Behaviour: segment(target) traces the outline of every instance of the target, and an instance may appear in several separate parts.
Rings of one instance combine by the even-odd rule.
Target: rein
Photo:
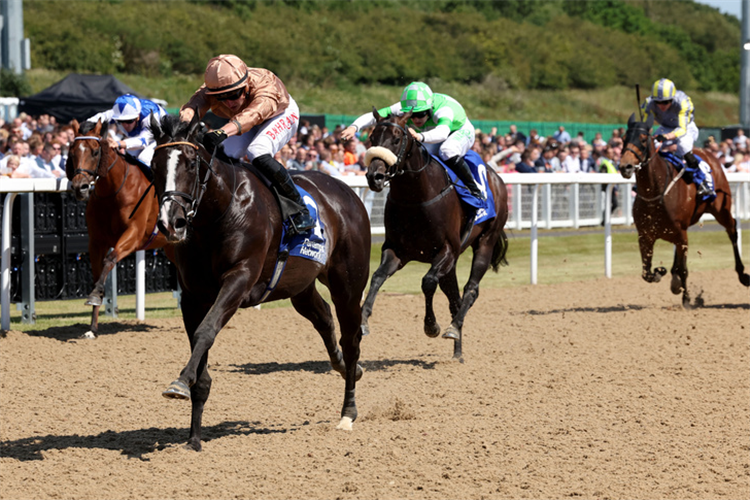
[[[101,138],[94,136],[80,136],[74,138],[74,142],[80,140],[96,140],[99,144],[99,158],[96,171],[80,168],[76,169],[74,172],[74,176],[80,174],[86,174],[94,179],[88,183],[94,194],[100,198],[105,198],[108,196],[102,196],[96,193],[96,183],[99,179],[107,176],[117,162],[119,155],[116,153],[113,161],[107,168],[103,176],[98,173],[102,158],[101,153]],[[129,173],[129,165],[126,161],[126,170],[121,184],[115,192],[111,196],[115,196],[123,189]]]
[[[640,170],[650,163],[658,154],[661,148],[661,144],[654,151],[654,153],[644,159],[641,150],[639,150],[634,146],[632,142],[627,142],[625,149],[626,152],[631,152],[640,162],[635,168],[636,172]],[[656,201],[660,201],[662,202],[668,193],[680,178],[684,175],[685,170],[683,167],[679,172],[666,186],[664,191],[660,194],[653,197],[647,198],[636,192],[637,197],[648,203]],[[649,150],[652,148],[648,147],[646,148]],[[669,166],[667,166],[667,170],[669,171]],[[649,140],[651,139],[649,135]]]
[[[416,170],[407,170],[403,168],[403,161],[411,155],[405,155],[406,152],[411,150],[416,142],[414,138],[409,134],[406,128],[398,124],[391,122],[381,122],[379,125],[394,127],[402,131],[406,140],[402,142],[401,148],[396,155],[396,160],[393,164],[388,165],[388,169],[385,175],[387,182],[397,176],[407,174],[418,174],[425,170],[429,165],[430,161],[423,161],[424,165],[420,168]],[[418,143],[424,160],[426,151],[422,143]]]

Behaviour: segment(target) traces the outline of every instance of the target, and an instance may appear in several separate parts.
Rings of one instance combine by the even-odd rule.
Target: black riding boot
[[[471,173],[471,169],[460,154],[445,161],[446,165],[452,170],[465,185],[472,195],[481,201],[485,201],[486,197],[476,183]]]
[[[266,154],[255,158],[252,163],[257,168],[272,182],[274,186],[281,194],[301,207],[298,213],[293,214],[290,218],[294,230],[298,233],[302,233],[315,227],[316,222],[312,218],[306,206],[286,169],[270,155]]]
[[[711,188],[707,174],[704,174],[704,179],[702,183],[697,186],[697,194],[699,197],[710,196],[716,195]],[[689,153],[685,153],[684,158],[689,168],[695,171],[700,170],[698,159],[694,156],[692,152],[687,152]]]

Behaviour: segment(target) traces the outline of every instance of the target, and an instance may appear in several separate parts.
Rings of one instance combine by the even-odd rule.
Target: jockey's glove
[[[213,154],[218,145],[222,143],[228,136],[222,129],[217,129],[205,134],[204,135],[202,141],[203,146],[205,147],[208,152]]]
[[[659,142],[665,142],[666,140],[665,136],[661,134],[659,134],[655,136],[654,139]]]

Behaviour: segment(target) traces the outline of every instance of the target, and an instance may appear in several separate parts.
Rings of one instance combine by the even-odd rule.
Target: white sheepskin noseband
[[[388,167],[392,166],[397,162],[397,158],[395,154],[391,151],[386,148],[379,146],[374,146],[367,149],[364,160],[365,167],[369,167],[370,164],[373,159],[380,159],[385,162]]]

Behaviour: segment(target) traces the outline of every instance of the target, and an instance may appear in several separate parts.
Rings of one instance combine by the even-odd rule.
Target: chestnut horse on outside
[[[72,124],[76,136],[70,147],[66,167],[66,174],[75,197],[80,201],[87,200],[86,220],[89,237],[89,254],[94,282],[94,287],[84,304],[93,306],[90,329],[82,337],[93,338],[98,335],[98,316],[105,290],[105,282],[108,275],[118,262],[137,250],[164,248],[168,240],[157,231],[158,200],[153,196],[145,196],[131,219],[131,214],[151,183],[137,166],[130,163],[109,146],[107,140],[108,124],[85,122],[81,125],[74,120]],[[172,260],[171,248],[165,247],[165,254]]]
[[[504,228],[508,215],[506,185],[492,169],[486,169],[487,184],[479,187],[494,194],[495,217],[474,226],[461,242],[463,229],[474,220],[474,212],[466,213],[444,167],[416,140],[409,133],[405,126],[412,113],[401,116],[382,117],[373,109],[377,122],[370,136],[372,145],[367,156],[369,163],[366,175],[370,189],[379,193],[389,182],[390,188],[385,207],[385,241],[382,248],[381,263],[373,275],[369,292],[363,305],[362,326],[365,333],[369,331],[368,321],[378,292],[385,280],[411,261],[430,263],[431,267],[422,280],[422,288],[425,298],[424,332],[429,337],[437,337],[441,330],[433,311],[433,298],[438,285],[448,298],[452,322],[443,334],[443,338],[454,339],[454,359],[462,359],[462,328],[466,315],[478,296],[480,281],[490,266],[496,271],[501,263],[506,263],[507,239]],[[470,246],[474,250],[469,280],[460,295],[456,273],[456,265],[460,254]]]
[[[178,377],[163,394],[167,398],[192,399],[192,416],[188,446],[201,450],[201,422],[204,405],[209,395],[211,382],[207,367],[208,353],[219,332],[237,310],[266,302],[289,298],[296,311],[311,322],[324,341],[332,367],[345,378],[345,395],[339,428],[349,430],[357,416],[354,387],[363,370],[359,367],[361,300],[368,279],[371,242],[369,217],[361,200],[346,184],[324,173],[315,171],[294,174],[294,181],[314,199],[322,225],[312,231],[325,237],[325,244],[318,247],[323,259],[316,261],[293,255],[280,250],[283,220],[276,198],[261,178],[246,165],[233,165],[209,154],[201,144],[203,134],[197,114],[189,125],[170,115],[163,117],[160,126],[152,116],[151,127],[158,144],[153,159],[154,185],[160,201],[159,226],[173,244],[182,293],[181,310],[191,349],[190,359]],[[329,288],[340,327],[340,350],[336,344],[335,324],[329,306],[316,289],[316,279]],[[273,332],[256,332],[248,325],[248,334],[259,334],[272,341]]]
[[[687,288],[687,256],[688,242],[687,231],[690,226],[696,223],[705,212],[710,213],[725,228],[733,247],[735,266],[740,282],[746,286],[750,286],[750,276],[745,273],[737,243],[737,229],[731,211],[732,197],[730,188],[721,166],[711,152],[696,148],[692,152],[709,164],[717,197],[712,201],[699,201],[696,196],[696,184],[679,179],[680,174],[673,165],[659,155],[650,132],[653,125],[653,116],[646,122],[638,122],[633,114],[629,120],[620,165],[621,174],[626,178],[630,178],[635,170],[637,195],[633,207],[633,214],[637,231],[642,263],[642,278],[648,282],[658,282],[666,273],[666,269],[662,267],[651,270],[654,243],[659,238],[676,245],[672,270],[671,292],[675,294],[682,292],[682,306],[690,308],[690,298]]]

